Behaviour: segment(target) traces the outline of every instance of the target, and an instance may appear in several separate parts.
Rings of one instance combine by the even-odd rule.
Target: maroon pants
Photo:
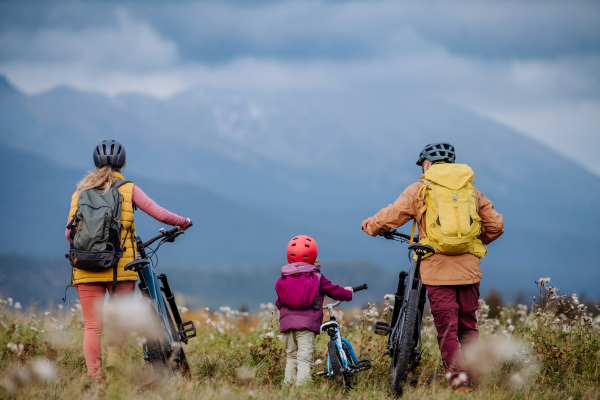
[[[479,283],[475,284],[450,286],[433,286],[427,285],[427,293],[436,328],[438,333],[437,338],[444,365],[447,370],[455,374],[461,371],[467,371],[467,367],[460,347],[467,345],[478,345],[478,336],[476,312],[478,308],[479,290]]]

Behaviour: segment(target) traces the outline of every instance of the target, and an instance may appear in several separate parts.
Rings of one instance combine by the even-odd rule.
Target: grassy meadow
[[[173,378],[159,384],[154,382],[151,367],[144,361],[141,346],[144,336],[133,331],[122,353],[123,364],[119,372],[105,372],[105,380],[99,383],[87,378],[83,347],[83,317],[77,301],[66,307],[59,306],[51,310],[23,309],[16,299],[2,299],[0,306],[0,398],[31,399],[135,399],[239,399],[346,398],[379,399],[389,398],[389,357],[384,355],[386,338],[372,334],[373,321],[391,316],[391,307],[386,301],[363,310],[338,311],[338,319],[343,321],[342,334],[352,342],[359,359],[371,360],[373,368],[359,374],[356,386],[346,394],[339,391],[332,381],[317,378],[302,387],[283,386],[285,354],[278,328],[277,313],[272,304],[262,304],[260,313],[250,314],[223,307],[217,310],[181,310],[185,320],[194,320],[197,327],[197,336],[184,346],[192,372],[192,379]],[[481,348],[466,353],[470,367],[480,375],[480,389],[468,394],[457,394],[447,386],[431,317],[426,317],[423,328],[423,360],[414,378],[430,384],[407,387],[404,398],[409,399],[600,399],[600,319],[597,306],[580,304],[576,295],[558,295],[557,290],[543,278],[540,282],[540,294],[531,304],[501,309],[497,318],[488,318],[489,307],[481,300],[478,313],[481,338]],[[318,335],[314,370],[321,369],[326,362],[327,335]],[[103,350],[107,349],[105,333]]]

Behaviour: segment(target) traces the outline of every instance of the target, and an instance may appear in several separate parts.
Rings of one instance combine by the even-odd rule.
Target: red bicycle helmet
[[[305,262],[310,264],[314,264],[317,258],[318,254],[318,250],[316,242],[313,238],[305,235],[301,235],[293,238],[289,243],[287,249],[287,258],[289,263],[301,262]]]

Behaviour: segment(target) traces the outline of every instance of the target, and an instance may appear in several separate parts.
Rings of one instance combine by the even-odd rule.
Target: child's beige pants
[[[291,330],[284,333],[284,337],[287,356],[284,383],[288,384],[293,382],[297,385],[300,385],[310,378],[310,373],[313,363],[313,358],[315,347],[315,342],[316,334],[308,330]]]

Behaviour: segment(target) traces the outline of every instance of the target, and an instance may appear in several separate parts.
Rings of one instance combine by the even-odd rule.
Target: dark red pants
[[[478,336],[476,312],[478,308],[479,290],[479,283],[475,284],[450,286],[426,286],[432,314],[434,319],[434,323],[438,333],[437,338],[443,361],[446,370],[455,373],[468,370],[460,346],[477,345],[479,340]]]

